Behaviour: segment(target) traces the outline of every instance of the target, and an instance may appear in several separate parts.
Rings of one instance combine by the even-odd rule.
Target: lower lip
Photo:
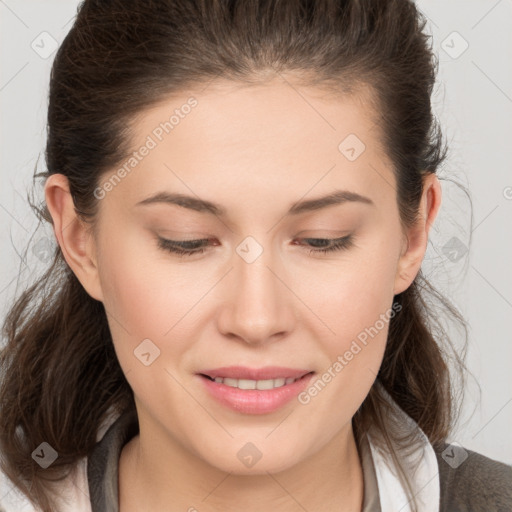
[[[209,393],[222,404],[238,412],[246,414],[264,414],[274,412],[289,402],[306,388],[314,374],[310,373],[290,384],[268,390],[244,390],[213,381],[206,377],[199,375],[198,376],[204,383]]]

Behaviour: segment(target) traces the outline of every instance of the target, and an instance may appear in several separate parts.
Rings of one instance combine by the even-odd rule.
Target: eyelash
[[[204,253],[204,243],[209,241],[209,239],[203,239],[184,241],[174,241],[158,237],[158,247],[169,252],[183,256]],[[319,241],[333,244],[329,248],[311,249],[308,254],[317,253],[321,253],[325,254],[331,252],[339,251],[349,249],[353,244],[353,238],[351,234],[343,237],[334,239],[312,238],[304,238],[300,240]],[[197,245],[202,243],[203,247],[201,247],[190,249],[186,249],[187,244]]]

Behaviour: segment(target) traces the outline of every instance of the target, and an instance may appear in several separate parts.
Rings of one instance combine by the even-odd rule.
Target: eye
[[[309,254],[316,253],[327,253],[331,252],[340,251],[344,249],[347,249],[353,245],[353,240],[352,235],[347,235],[340,238],[331,239],[315,238],[307,238],[299,239],[306,241],[311,246],[312,244],[314,248],[309,250]]]
[[[203,253],[208,244],[212,239],[207,238],[187,241],[178,241],[170,240],[158,237],[158,246],[162,249],[182,256]],[[334,239],[312,238],[305,238],[299,239],[307,242],[313,248],[309,250],[309,254],[316,253],[328,253],[347,249],[353,245],[352,235],[348,235],[343,237]]]
[[[203,239],[184,241],[175,241],[162,238],[158,236],[158,246],[162,249],[180,255],[191,255],[204,252],[204,248],[210,240],[209,238]]]

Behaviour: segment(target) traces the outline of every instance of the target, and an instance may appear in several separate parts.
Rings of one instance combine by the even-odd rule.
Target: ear
[[[61,174],[53,174],[48,177],[45,186],[45,193],[46,203],[53,221],[53,230],[64,257],[69,266],[90,296],[97,300],[102,301],[103,297],[100,284],[96,260],[96,248],[94,238],[90,229],[90,225],[81,219],[76,212],[74,202],[69,189],[69,185],[67,177]]]
[[[440,207],[442,194],[439,180],[434,173],[427,173],[423,179],[423,192],[420,202],[417,222],[406,231],[405,236],[405,241],[403,250],[398,263],[397,272],[395,277],[394,294],[399,294],[408,288],[412,283],[419,271],[427,248],[428,238],[429,231],[434,222]]]

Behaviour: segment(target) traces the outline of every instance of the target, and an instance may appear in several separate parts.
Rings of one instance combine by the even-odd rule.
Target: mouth
[[[209,375],[201,373],[198,375],[211,381],[231,387],[243,390],[270,390],[288,385],[305,378],[314,373],[313,371],[304,374],[298,377],[279,377],[267,379],[249,379],[217,376],[213,377]]]
[[[205,370],[195,375],[201,381],[207,394],[222,405],[238,413],[255,415],[272,413],[292,402],[294,398],[306,388],[316,372],[312,371],[278,367],[268,367],[260,369],[252,369],[245,367],[226,367],[213,370]]]

